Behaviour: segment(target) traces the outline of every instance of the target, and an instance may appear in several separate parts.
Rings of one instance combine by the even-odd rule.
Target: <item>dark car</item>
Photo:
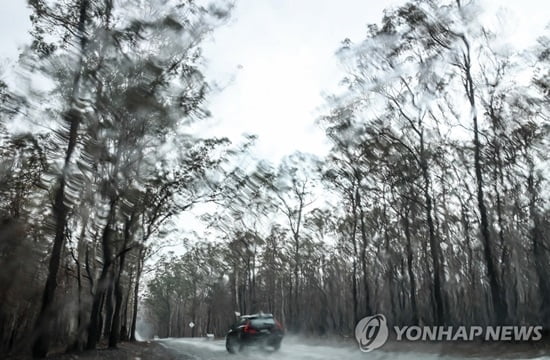
[[[226,347],[229,353],[235,353],[241,351],[245,346],[252,345],[258,345],[262,347],[271,348],[275,351],[279,349],[284,335],[284,330],[281,324],[270,314],[262,314],[246,315],[240,316],[239,320],[231,327],[226,337]]]

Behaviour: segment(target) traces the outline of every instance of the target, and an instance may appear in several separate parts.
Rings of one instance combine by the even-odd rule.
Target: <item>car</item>
[[[272,314],[258,313],[260,314],[246,315],[240,316],[237,322],[231,326],[226,336],[226,348],[229,353],[236,353],[242,350],[249,345],[257,345],[266,349],[270,348],[274,351],[279,350],[284,334],[284,329],[280,322],[275,319]]]

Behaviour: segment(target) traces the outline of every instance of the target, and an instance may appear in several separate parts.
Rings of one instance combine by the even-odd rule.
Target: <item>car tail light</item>
[[[256,332],[258,331],[250,326],[250,322],[247,322],[243,328],[243,332],[245,333],[252,334],[258,333]]]
[[[275,320],[276,327],[281,330],[285,330],[284,329],[282,325],[279,321]]]

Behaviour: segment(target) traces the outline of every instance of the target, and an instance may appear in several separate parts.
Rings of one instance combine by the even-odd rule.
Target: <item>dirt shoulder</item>
[[[119,344],[117,349],[104,348],[76,353],[70,353],[66,354],[60,353],[54,353],[49,355],[46,359],[55,360],[90,360],[94,359],[109,360],[186,360],[191,358],[175,354],[158,343],[154,342],[124,342]],[[9,360],[27,360],[32,358],[29,356],[20,356],[16,357],[8,357]]]

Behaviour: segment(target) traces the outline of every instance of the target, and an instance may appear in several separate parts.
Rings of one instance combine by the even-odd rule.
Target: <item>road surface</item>
[[[441,346],[437,344],[430,344],[424,347],[427,352],[412,352],[408,349],[398,351],[376,350],[369,353],[364,353],[351,344],[332,345],[307,343],[297,338],[285,338],[280,351],[273,353],[253,348],[236,355],[229,354],[225,348],[224,340],[208,340],[201,338],[168,338],[157,340],[159,343],[178,355],[183,360],[208,360],[227,359],[231,360],[252,359],[295,360],[408,360],[422,360],[443,359],[447,360],[476,359],[502,359],[513,360],[527,359],[550,360],[550,356],[544,355],[542,351],[529,351],[522,354],[512,351],[484,352],[481,356],[473,344],[470,351],[466,350],[463,355],[453,355],[445,354]]]

